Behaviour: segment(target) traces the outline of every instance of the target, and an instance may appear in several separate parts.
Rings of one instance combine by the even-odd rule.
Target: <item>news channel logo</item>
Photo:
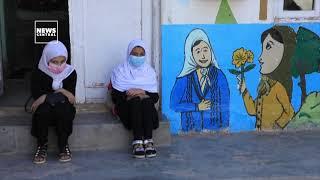
[[[46,44],[51,41],[58,41],[58,21],[56,20],[35,20],[34,23],[34,43],[37,44]]]

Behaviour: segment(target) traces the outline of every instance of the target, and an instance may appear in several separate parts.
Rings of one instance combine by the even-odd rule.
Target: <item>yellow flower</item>
[[[246,52],[247,57],[247,61],[248,63],[252,63],[254,58],[254,55],[252,51],[248,50]]]
[[[245,64],[247,60],[247,56],[248,57],[246,52],[248,52],[243,48],[239,48],[241,49],[237,49],[233,54],[233,60],[232,64],[236,66],[238,68]]]

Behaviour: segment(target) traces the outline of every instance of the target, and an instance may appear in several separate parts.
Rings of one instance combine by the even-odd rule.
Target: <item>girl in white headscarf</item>
[[[184,65],[182,70],[177,77],[176,81],[171,93],[170,108],[177,112],[181,112],[181,130],[186,132],[192,130],[198,131],[205,130],[217,130],[228,127],[229,123],[229,96],[230,98],[228,83],[224,74],[218,67],[212,46],[206,33],[200,29],[194,29],[188,36],[185,43]]]
[[[33,117],[31,134],[38,139],[37,140],[38,146],[33,161],[34,163],[39,164],[46,162],[48,138],[48,126],[54,124],[56,127],[58,139],[58,146],[60,151],[59,156],[59,160],[62,162],[66,162],[71,160],[71,153],[68,144],[68,137],[71,135],[72,131],[73,120],[75,115],[75,109],[74,105],[75,101],[75,91],[77,75],[75,69],[67,63],[68,56],[68,52],[64,44],[58,41],[51,41],[44,47],[42,55],[37,68],[32,74],[31,87],[32,96],[35,100],[32,105]]]
[[[154,69],[148,64],[146,59],[148,52],[145,43],[141,40],[138,39],[131,42],[128,47],[126,61],[115,68],[112,72],[111,78],[112,88],[112,99],[115,105],[116,111],[124,125],[128,129],[132,129],[134,138],[133,144],[133,156],[137,158],[152,157],[156,157],[156,151],[153,144],[152,135],[152,131],[159,126],[159,122],[157,112],[154,105],[159,100],[157,78]]]

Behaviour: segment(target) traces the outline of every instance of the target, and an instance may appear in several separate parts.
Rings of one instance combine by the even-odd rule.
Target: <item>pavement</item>
[[[320,179],[320,142],[319,144],[320,131],[303,131],[301,132],[282,132],[264,133],[254,132],[231,134],[192,134],[176,136],[172,136],[172,145],[158,148],[158,157],[151,159],[135,159],[130,156],[129,150],[113,151],[81,151],[73,152],[73,162],[62,164],[57,161],[57,155],[54,153],[50,153],[46,164],[42,165],[35,165],[31,162],[32,154],[4,154],[0,155],[0,180],[16,180],[21,179],[25,180],[34,179],[67,180],[77,180],[120,179],[128,179],[132,180],[149,179],[226,179],[230,180],[237,179],[286,179],[284,180]]]

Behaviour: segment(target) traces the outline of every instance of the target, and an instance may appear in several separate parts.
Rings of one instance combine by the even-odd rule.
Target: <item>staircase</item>
[[[132,132],[126,130],[118,119],[111,114],[103,104],[84,104],[82,105],[77,105],[77,113],[74,121],[73,132],[69,140],[69,142],[72,151],[85,150],[125,150],[130,148],[132,137]],[[9,107],[0,107],[0,153],[32,153],[36,145],[36,140],[30,135],[31,123],[31,115],[24,112],[23,108]],[[171,138],[169,130],[169,122],[165,122],[161,121],[158,129],[154,131],[154,140],[157,146],[164,146],[170,144]],[[49,151],[57,151],[57,141],[53,126],[49,130]]]

